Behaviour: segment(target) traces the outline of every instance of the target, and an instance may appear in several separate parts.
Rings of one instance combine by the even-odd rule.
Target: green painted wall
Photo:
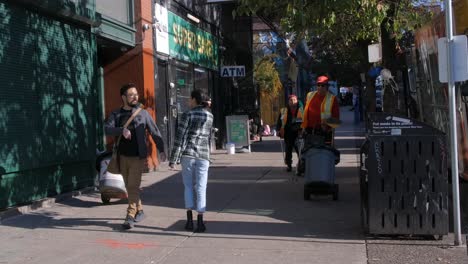
[[[96,17],[96,0],[1,0],[6,1],[22,4],[43,10],[53,14],[61,16],[68,17],[74,20],[79,20],[83,21],[86,20],[93,21]]]
[[[96,41],[90,30],[80,29],[19,7],[0,2],[0,209],[30,202],[34,200],[94,184],[95,173],[94,164],[97,137],[96,131],[98,99],[96,85],[97,78]]]

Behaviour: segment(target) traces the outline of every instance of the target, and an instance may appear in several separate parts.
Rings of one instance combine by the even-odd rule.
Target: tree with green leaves
[[[426,22],[431,18],[433,8],[441,4],[441,0],[292,0],[279,2],[275,0],[239,0],[238,13],[262,16],[279,23],[281,30],[285,33],[293,33],[299,39],[307,39],[310,45],[313,55],[313,60],[310,64],[312,68],[322,68],[322,72],[329,72],[333,69],[338,69],[337,65],[354,69],[358,72],[367,72],[369,65],[367,61],[367,45],[381,41],[383,57],[382,65],[395,73],[399,66],[398,57],[403,51],[399,44],[399,40],[405,33],[413,30]]]
[[[261,95],[264,96],[276,97],[282,89],[282,85],[279,74],[277,70],[273,58],[275,57],[271,55],[270,56],[266,56],[259,60],[254,66],[254,79],[256,83],[259,87]]]

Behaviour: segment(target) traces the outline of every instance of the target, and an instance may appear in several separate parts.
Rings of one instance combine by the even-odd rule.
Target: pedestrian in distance
[[[142,204],[140,197],[140,188],[143,169],[148,153],[146,131],[151,135],[156,145],[159,152],[159,160],[163,163],[166,159],[166,155],[164,149],[164,143],[159,130],[153,119],[146,110],[142,109],[138,100],[139,95],[135,84],[129,83],[122,86],[120,90],[121,99],[123,103],[122,107],[112,111],[105,123],[105,131],[106,135],[119,137],[118,136],[122,135],[118,146],[119,168],[124,180],[128,196],[128,205],[126,217],[122,228],[129,229],[134,228],[135,222],[143,221],[144,215]],[[131,117],[135,117],[125,129],[123,126]]]
[[[292,169],[292,152],[294,148],[298,157],[300,156],[299,151],[295,144],[299,133],[300,133],[303,116],[304,111],[302,102],[299,101],[296,95],[293,94],[288,97],[288,106],[280,110],[280,115],[278,118],[276,129],[279,133],[279,138],[284,138],[285,148],[285,163],[287,166],[287,170],[289,173]]]
[[[354,124],[359,124],[360,120],[360,103],[361,105],[360,98],[360,90],[358,86],[356,85],[355,84],[352,88],[352,92],[353,96],[352,101],[353,102],[352,105],[353,105],[351,109],[350,110],[354,111]]]
[[[213,115],[207,110],[207,97],[200,89],[192,91],[189,103],[191,109],[181,115],[178,124],[176,136],[172,152],[169,161],[169,167],[173,169],[175,165],[180,163],[182,167],[182,175],[184,187],[184,196],[187,220],[184,228],[189,231],[194,230],[192,209],[197,211],[197,227],[195,232],[204,232],[206,228],[203,217],[203,215],[206,210],[206,192],[208,177],[208,173],[210,162],[210,139],[213,123]]]

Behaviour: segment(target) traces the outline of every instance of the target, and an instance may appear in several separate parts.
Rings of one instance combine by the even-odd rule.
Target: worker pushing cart
[[[338,186],[335,182],[335,166],[339,161],[339,152],[334,147],[334,129],[340,125],[339,116],[339,106],[338,101],[335,96],[328,91],[328,77],[320,75],[317,79],[317,91],[309,92],[307,98],[302,125],[302,131],[301,135],[304,141],[303,143],[304,147],[301,155],[302,161],[305,166],[305,172],[304,199],[310,199],[310,194],[332,194],[334,200],[338,200]],[[298,170],[299,174],[302,171]]]

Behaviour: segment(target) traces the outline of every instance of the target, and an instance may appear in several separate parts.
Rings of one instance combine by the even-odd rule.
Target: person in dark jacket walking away
[[[186,230],[194,230],[193,221],[192,210],[196,210],[198,214],[197,217],[197,225],[196,232],[204,232],[206,229],[202,214],[206,211],[206,190],[208,178],[208,172],[210,161],[210,145],[209,145],[213,122],[213,116],[207,109],[207,97],[201,90],[195,90],[191,93],[190,104],[191,110],[183,113],[178,123],[177,132],[172,152],[170,156],[169,163],[170,168],[174,168],[175,164],[181,163],[182,167],[182,174],[184,186],[184,193],[187,221],[185,227]]]
[[[124,229],[133,228],[135,223],[143,220],[144,214],[140,197],[140,187],[143,169],[148,154],[146,138],[146,131],[148,131],[156,144],[159,154],[159,160],[163,162],[167,159],[164,149],[164,144],[159,130],[153,119],[146,110],[142,109],[135,117],[127,128],[123,128],[124,125],[134,112],[141,106],[138,100],[138,93],[134,84],[130,83],[122,86],[120,92],[123,103],[122,107],[113,111],[105,122],[105,134],[111,136],[122,136],[118,147],[120,171],[124,180],[128,195],[128,202],[127,215],[123,224]]]
[[[287,170],[289,173],[292,169],[292,152],[294,148],[299,158],[298,148],[294,145],[296,140],[301,128],[300,128],[303,116],[303,107],[302,103],[298,100],[297,96],[293,94],[289,96],[288,105],[286,108],[281,109],[279,118],[278,118],[276,130],[279,131],[279,137],[284,138],[285,146],[285,163],[287,166]]]

